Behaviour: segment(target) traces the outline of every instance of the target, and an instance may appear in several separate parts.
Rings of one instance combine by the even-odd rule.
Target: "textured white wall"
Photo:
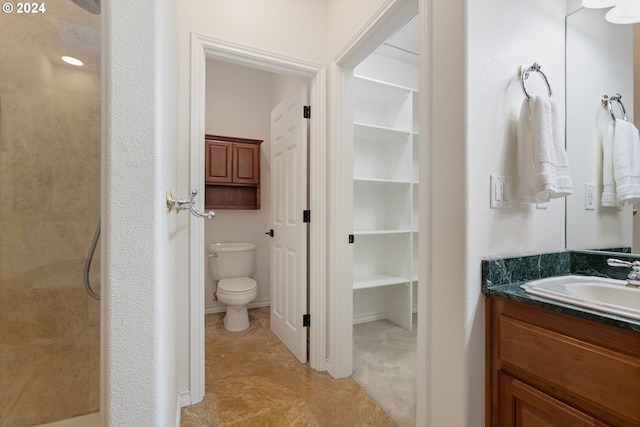
[[[327,0],[328,10],[328,47],[327,51],[331,58],[342,50],[345,46],[378,10],[380,7],[389,2],[388,0],[352,0],[348,1],[340,0]]]
[[[167,426],[175,424],[177,402],[175,332],[175,251],[172,237],[175,230],[175,218],[166,214],[165,190],[175,188],[176,92],[176,41],[173,2],[159,0],[121,1],[116,0],[102,3],[104,51],[103,143],[102,164],[103,177],[102,200],[102,341],[101,354],[102,384],[101,407],[102,425],[119,426]]]
[[[553,201],[545,211],[517,204],[510,210],[492,210],[489,206],[489,175],[495,174],[516,176],[516,123],[523,95],[519,87],[516,72],[520,65],[538,61],[549,78],[557,100],[564,105],[564,3],[556,0],[473,1],[457,0],[423,1],[421,6],[430,13],[431,33],[426,42],[432,42],[433,70],[425,72],[432,84],[432,101],[420,106],[427,110],[434,105],[431,120],[432,154],[431,271],[430,386],[429,417],[431,425],[484,426],[484,298],[481,293],[481,259],[495,255],[564,250],[564,204],[562,200]],[[427,212],[421,212],[421,223],[429,219]]]

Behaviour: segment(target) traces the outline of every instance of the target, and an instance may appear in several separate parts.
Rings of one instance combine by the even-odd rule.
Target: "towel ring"
[[[529,77],[529,73],[533,71],[537,72],[542,78],[547,86],[549,99],[552,97],[552,91],[550,85],[546,76],[541,70],[541,66],[536,62],[534,64],[528,67],[524,66],[524,65],[520,67],[518,71],[518,75],[520,76],[521,84],[522,89],[527,99],[532,99],[528,92],[526,87],[525,80]]]
[[[609,98],[606,94],[601,96],[601,104],[604,108],[608,108],[610,114],[613,121],[615,122],[616,118],[613,109],[612,101],[616,101],[623,115],[624,122],[628,120],[625,108],[621,100],[621,94],[617,93],[617,94],[613,95]]]

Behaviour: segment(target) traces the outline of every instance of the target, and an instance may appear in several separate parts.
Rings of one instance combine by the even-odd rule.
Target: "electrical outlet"
[[[511,187],[511,176],[490,175],[490,207],[497,209],[511,208],[512,204]]]

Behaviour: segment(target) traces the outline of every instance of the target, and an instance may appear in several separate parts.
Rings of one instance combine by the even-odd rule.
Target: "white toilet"
[[[223,321],[225,329],[229,331],[241,331],[249,328],[249,320],[246,306],[257,297],[257,282],[251,277],[254,273],[255,261],[255,243],[214,243],[209,245],[208,256],[209,270],[212,278],[217,284],[215,295],[219,301],[227,305],[227,310]]]

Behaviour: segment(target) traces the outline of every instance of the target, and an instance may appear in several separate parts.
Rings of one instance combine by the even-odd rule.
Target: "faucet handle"
[[[632,268],[633,264],[630,262],[617,259],[613,258],[609,258],[608,260],[607,258],[607,263],[609,266],[616,267],[623,267]],[[634,261],[634,263],[638,263],[638,261]]]
[[[627,279],[628,286],[636,287],[640,287],[640,261],[636,260],[637,261],[630,262],[612,258],[607,260],[607,265],[614,267],[623,267],[632,268],[632,271],[628,274]]]

